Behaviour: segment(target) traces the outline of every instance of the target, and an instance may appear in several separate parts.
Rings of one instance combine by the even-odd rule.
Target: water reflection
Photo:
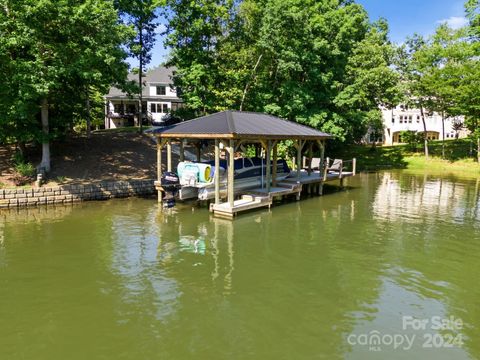
[[[479,220],[479,209],[480,205],[478,192],[480,180],[476,180],[473,185],[468,183],[456,182],[443,178],[432,178],[427,175],[419,176],[409,176],[401,173],[385,172],[382,177],[376,193],[373,205],[373,211],[376,218],[389,221],[423,222],[427,218],[433,220],[453,221],[460,224],[473,218]]]
[[[403,173],[386,173],[381,175],[373,202],[373,215],[382,224],[391,248],[390,255],[385,256],[385,260],[391,267],[385,274],[388,285],[384,289],[376,307],[380,309],[387,308],[399,319],[406,314],[422,319],[438,316],[445,318],[452,316],[462,319],[465,324],[462,333],[464,344],[461,348],[447,349],[442,348],[425,353],[425,349],[416,349],[420,353],[437,358],[450,359],[476,358],[479,353],[478,338],[480,334],[477,324],[480,315],[477,310],[480,305],[480,289],[476,279],[480,270],[477,259],[480,254],[478,218],[479,202],[479,180],[458,182],[447,178],[437,178],[426,175],[416,176]],[[374,329],[380,320],[394,328],[394,323],[385,320],[387,316],[380,311],[374,322],[367,325],[363,324],[362,329]],[[397,330],[401,330],[399,323],[397,320]],[[392,300],[401,299],[401,304]],[[397,358],[408,358],[402,355]]]

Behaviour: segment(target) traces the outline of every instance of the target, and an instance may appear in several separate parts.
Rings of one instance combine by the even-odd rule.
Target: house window
[[[409,119],[409,123],[412,123],[412,117],[410,114]]]
[[[123,112],[123,104],[114,104],[114,113],[115,113],[119,114]]]
[[[156,103],[151,103],[150,105],[150,109],[151,113],[156,113],[157,111]]]
[[[165,103],[161,106],[163,106],[163,113],[168,113],[169,108],[168,110],[168,104]]]
[[[171,105],[171,110],[173,111],[177,111],[177,110],[182,108],[183,106],[183,104],[182,103],[172,102]]]
[[[166,95],[166,87],[164,86],[156,86],[156,95]]]
[[[130,114],[135,114],[136,112],[136,108],[135,104],[127,104],[127,113]]]

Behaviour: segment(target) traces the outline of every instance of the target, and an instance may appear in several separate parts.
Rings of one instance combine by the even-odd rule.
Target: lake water
[[[345,191],[328,191],[326,195],[282,204],[267,210],[241,215],[234,221],[213,218],[207,210],[184,205],[165,211],[159,210],[155,199],[132,199],[85,203],[74,206],[0,212],[0,359],[407,359],[474,359],[480,357],[480,182],[394,172],[375,174],[364,174],[349,180]]]

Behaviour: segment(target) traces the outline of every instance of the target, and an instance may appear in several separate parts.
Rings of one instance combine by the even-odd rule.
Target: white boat
[[[200,162],[179,162],[177,169],[180,183],[179,199],[183,200],[197,198],[202,201],[215,198],[215,190],[214,175],[216,170],[213,161],[201,163]],[[259,158],[240,158],[234,160],[234,191],[237,192],[249,189],[265,187],[266,165],[266,160]],[[223,198],[227,193],[227,160],[220,160],[220,194]],[[279,159],[277,162],[277,181],[284,179],[290,175],[290,169],[285,160]]]

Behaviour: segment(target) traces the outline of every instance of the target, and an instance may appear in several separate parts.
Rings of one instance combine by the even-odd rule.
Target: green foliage
[[[130,55],[138,59],[139,63],[138,71],[138,86],[136,90],[139,100],[140,113],[142,118],[145,111],[142,107],[142,98],[144,67],[150,63],[152,54],[151,51],[155,43],[156,37],[156,30],[158,23],[156,22],[157,16],[156,12],[160,6],[164,5],[164,1],[158,0],[115,0],[115,4],[121,15],[124,23],[130,26],[134,29],[135,35],[127,45],[129,49]],[[139,121],[140,131],[142,131],[142,121]]]
[[[408,130],[406,131],[402,131],[400,134],[402,142],[408,144],[409,149],[415,153],[418,149],[419,145],[423,142],[424,138],[424,137],[423,133],[419,133],[415,131],[412,131]]]
[[[85,105],[87,89],[94,87],[97,91],[105,93],[111,85],[124,86],[129,66],[124,61],[127,55],[122,46],[132,35],[131,29],[118,23],[118,14],[110,0],[102,1],[92,1],[86,0],[74,2],[66,0],[0,0],[0,72],[4,76],[0,85],[0,140],[13,139],[17,142],[25,142],[33,140],[44,142],[67,133],[75,121],[77,110]],[[41,130],[39,111],[42,98],[48,101],[49,134]]]
[[[32,163],[26,161],[25,157],[18,151],[13,155],[11,160],[14,168],[13,179],[15,185],[19,186],[23,185],[32,181],[36,173],[36,170]]]
[[[65,183],[66,179],[66,177],[64,176],[58,176],[55,178],[55,182],[59,183],[60,184]]]
[[[14,165],[21,164],[26,162],[26,160],[24,156],[20,151],[16,151],[13,155],[11,159],[11,161]]]
[[[390,66],[394,52],[388,41],[386,24],[383,20],[375,24],[370,24],[365,10],[359,5],[349,1],[323,1],[308,2],[297,0],[198,1],[172,0],[167,2],[169,6],[169,31],[167,43],[172,49],[169,63],[177,67],[175,85],[182,89],[182,96],[188,106],[197,115],[228,109],[236,109],[266,112],[315,127],[331,133],[341,140],[354,140],[363,136],[368,126],[368,112],[384,105],[396,103],[398,95],[396,88],[398,77]]]
[[[479,0],[468,0],[465,5],[467,17],[470,23],[467,27],[454,30],[443,24],[438,27],[434,35],[426,39],[416,35],[408,40],[405,46],[400,49],[397,64],[402,80],[408,104],[412,107],[420,108],[422,112],[422,121],[426,113],[437,112],[444,117],[463,115],[465,119],[465,124],[474,138],[480,139],[479,121],[480,117],[480,93],[477,88],[480,83],[480,63],[478,59],[480,55],[479,34],[478,28],[479,18]],[[425,139],[425,150],[427,154],[428,147]],[[480,140],[476,149],[480,151]]]
[[[19,163],[15,165],[15,171],[22,176],[32,178],[35,176],[36,172],[36,170],[34,166],[30,163]]]

